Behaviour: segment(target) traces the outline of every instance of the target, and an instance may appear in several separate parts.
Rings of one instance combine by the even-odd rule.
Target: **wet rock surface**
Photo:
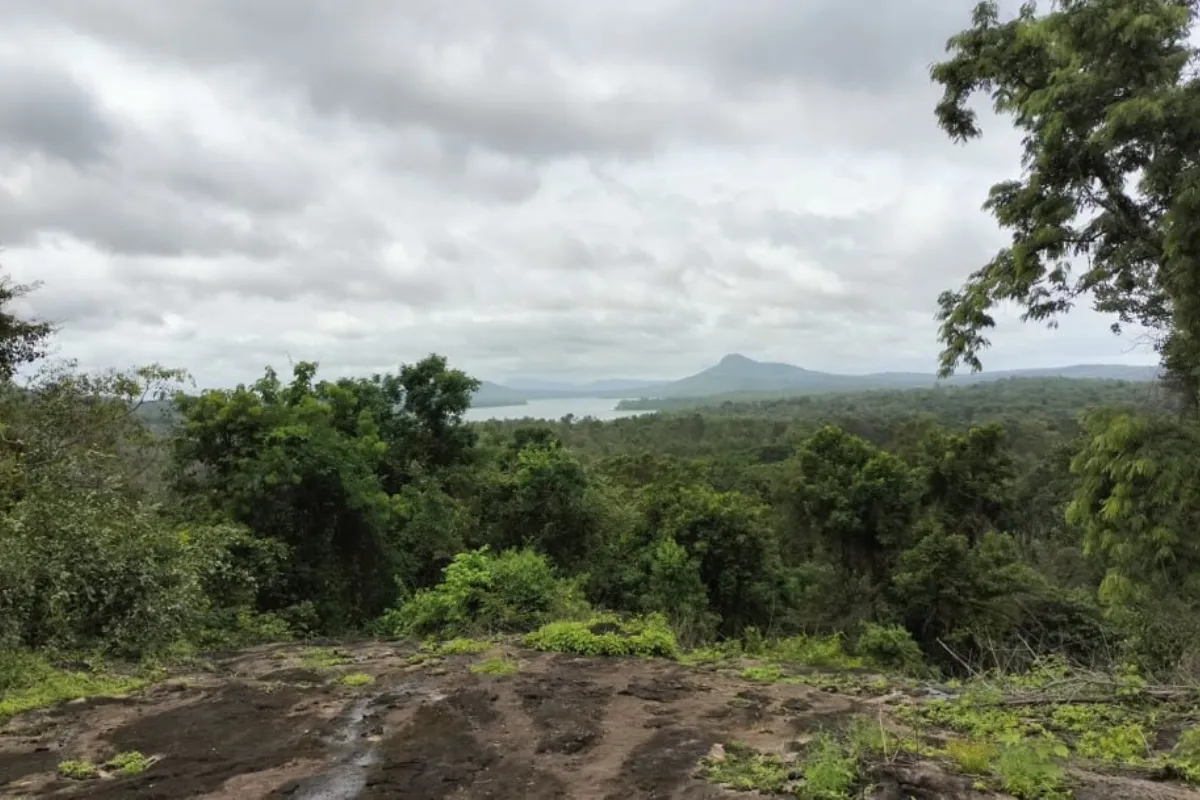
[[[0,727],[0,797],[173,798],[331,800],[358,798],[511,798],[517,800],[672,798],[691,800],[744,796],[703,782],[697,776],[697,763],[716,743],[740,740],[759,750],[782,753],[809,734],[839,726],[861,709],[862,700],[795,683],[749,684],[733,673],[686,669],[672,662],[582,658],[509,650],[519,672],[506,678],[475,674],[469,668],[485,656],[449,656],[432,665],[412,658],[413,646],[370,644],[338,647],[347,654],[343,664],[314,669],[301,648],[253,650],[219,663],[205,674],[185,675],[128,698],[74,703],[23,715]],[[970,784],[931,765],[898,765],[877,775],[876,797],[979,797]],[[64,759],[99,762],[133,749],[153,759],[148,769],[136,776],[108,775],[79,783],[58,777],[55,766]],[[1193,797],[1197,794],[1182,787],[1085,775],[1077,782],[1082,796]]]

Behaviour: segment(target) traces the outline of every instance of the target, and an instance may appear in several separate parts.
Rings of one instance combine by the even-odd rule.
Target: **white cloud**
[[[678,0],[609,3],[600,9],[534,0],[345,4],[299,1],[15,0],[5,9],[19,35],[0,45],[0,221],[3,265],[19,279],[45,282],[31,308],[64,324],[59,351],[94,367],[158,361],[190,368],[203,386],[254,379],[266,364],[314,358],[335,374],[388,368],[435,351],[484,378],[523,373],[550,377],[673,376],[700,369],[730,351],[835,371],[932,370],[937,353],[934,300],[988,258],[1004,240],[979,207],[989,185],[1018,169],[1015,139],[1000,125],[981,144],[957,149],[935,128],[927,70],[947,36],[967,23],[971,2],[920,2],[902,11],[859,2],[768,0],[698,7]],[[994,368],[1151,358],[1108,333],[1107,321],[1081,308],[1056,331],[1018,325],[1010,313],[985,361]]]

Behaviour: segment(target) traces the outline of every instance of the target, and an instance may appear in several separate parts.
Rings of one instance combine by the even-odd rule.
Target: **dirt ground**
[[[515,675],[500,677],[472,673],[480,654],[421,660],[413,646],[371,643],[338,647],[341,664],[312,666],[313,650],[302,647],[261,648],[210,664],[209,668],[175,676],[138,695],[120,699],[82,701],[19,716],[0,729],[0,797],[173,798],[331,800],[355,798],[512,798],[516,800],[670,798],[701,800],[739,796],[695,778],[697,763],[715,744],[736,739],[758,749],[782,753],[882,701],[789,684],[752,685],[732,675],[666,662],[571,657],[510,649],[504,654],[519,667]],[[879,775],[875,798],[979,797],[965,781],[919,765],[898,766]],[[102,763],[117,753],[137,750],[155,761],[137,776],[108,775],[82,782],[58,778],[56,765],[67,758]],[[1104,776],[1091,776],[1076,797],[1186,798],[1200,794],[1161,784],[1106,784]],[[370,674],[372,682],[352,688],[341,679],[348,674]]]

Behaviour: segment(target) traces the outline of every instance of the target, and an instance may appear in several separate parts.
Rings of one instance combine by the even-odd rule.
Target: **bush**
[[[117,655],[134,657],[163,651],[196,633],[212,607],[204,588],[206,576],[226,560],[228,544],[243,534],[237,528],[215,527],[181,532],[162,519],[155,508],[123,496],[120,491],[103,489],[79,494],[38,485],[0,519],[0,620],[0,644],[21,647],[53,647],[70,650],[100,649]]]
[[[843,646],[843,636],[840,632],[825,636],[814,636],[798,635],[775,641],[765,646],[762,653],[763,657],[775,661],[827,669],[854,669],[862,666],[861,660],[847,654]]]
[[[920,647],[905,628],[895,625],[883,625],[868,623],[864,627],[855,644],[855,652],[874,666],[914,676],[926,674],[927,670]]]
[[[295,638],[295,633],[288,621],[278,614],[258,612],[246,608],[218,609],[205,617],[204,623],[192,640],[196,649],[209,652],[234,650],[264,644],[290,641]]]
[[[537,650],[595,656],[657,657],[674,658],[678,655],[678,644],[664,616],[658,614],[623,620],[612,614],[602,614],[585,621],[563,621],[550,623],[523,638],[525,645]]]
[[[577,583],[559,578],[545,557],[531,550],[513,550],[494,555],[485,547],[478,550],[461,553],[445,569],[442,583],[431,589],[419,591],[399,607],[385,614],[379,626],[386,634],[398,636],[464,636],[485,632],[515,632],[528,631],[553,619],[582,615],[588,610]]]
[[[25,387],[0,383],[0,611],[0,647],[103,651],[123,656],[139,656],[166,651],[198,632],[213,609],[210,598],[252,601],[256,586],[243,557],[262,548],[245,529],[227,525],[204,525],[185,530],[163,511],[165,497],[158,467],[163,456],[161,443],[152,440],[130,412],[143,397],[161,397],[181,379],[177,373],[156,368],[89,376],[67,365],[44,371]],[[282,554],[266,554],[266,562]]]

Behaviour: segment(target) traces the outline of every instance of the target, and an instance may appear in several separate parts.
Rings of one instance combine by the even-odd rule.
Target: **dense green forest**
[[[0,643],[8,652],[99,653],[128,658],[161,657],[310,635],[438,636],[527,630],[601,609],[661,621],[683,646],[838,633],[849,647],[883,662],[914,647],[928,666],[951,673],[980,665],[1014,668],[1050,653],[1179,681],[1200,678],[1200,428],[1194,414],[1200,394],[1200,90],[1187,74],[1192,6],[1166,0],[1125,3],[1076,0],[1043,17],[1028,9],[1008,23],[986,2],[933,73],[947,93],[936,114],[950,136],[967,141],[980,133],[968,98],[981,90],[1027,135],[1023,178],[995,187],[987,205],[1012,236],[1012,245],[939,301],[944,373],[980,363],[995,303],[1016,301],[1033,320],[1047,320],[1089,292],[1101,310],[1158,332],[1166,384],[1019,379],[969,387],[785,399],[618,420],[469,424],[462,418],[479,383],[436,355],[384,375],[323,381],[312,362],[232,389],[188,394],[185,374],[158,367],[98,375],[39,361],[52,328],[14,315],[12,302],[29,288],[5,282],[0,302]],[[178,423],[151,431],[135,409],[144,401],[174,402]],[[1075,256],[1090,258],[1086,272],[1070,271]]]
[[[1092,661],[1132,659],[1149,670],[1172,670],[1193,650],[1189,632],[1171,619],[1145,634],[1153,620],[1115,613],[1100,591],[1115,573],[1109,558],[1085,547],[1096,455],[1089,434],[1116,413],[1142,431],[1174,429],[1180,418],[1165,389],[1148,384],[1064,379],[1014,379],[965,387],[803,397],[618,419],[465,423],[462,418],[477,382],[432,356],[389,375],[322,382],[314,364],[299,364],[286,381],[270,369],[253,385],[189,395],[182,373],[152,367],[132,374],[85,375],[65,365],[48,365],[29,384],[6,383],[3,398],[6,486],[0,607],[5,646],[157,656],[306,635],[441,635],[520,630],[596,608],[638,615],[661,614],[685,643],[840,632],[853,642],[869,630],[916,641],[928,662],[952,672],[960,659],[1030,658],[1046,650]],[[169,421],[147,426],[146,403],[175,406]],[[28,348],[9,363],[33,360]]]

